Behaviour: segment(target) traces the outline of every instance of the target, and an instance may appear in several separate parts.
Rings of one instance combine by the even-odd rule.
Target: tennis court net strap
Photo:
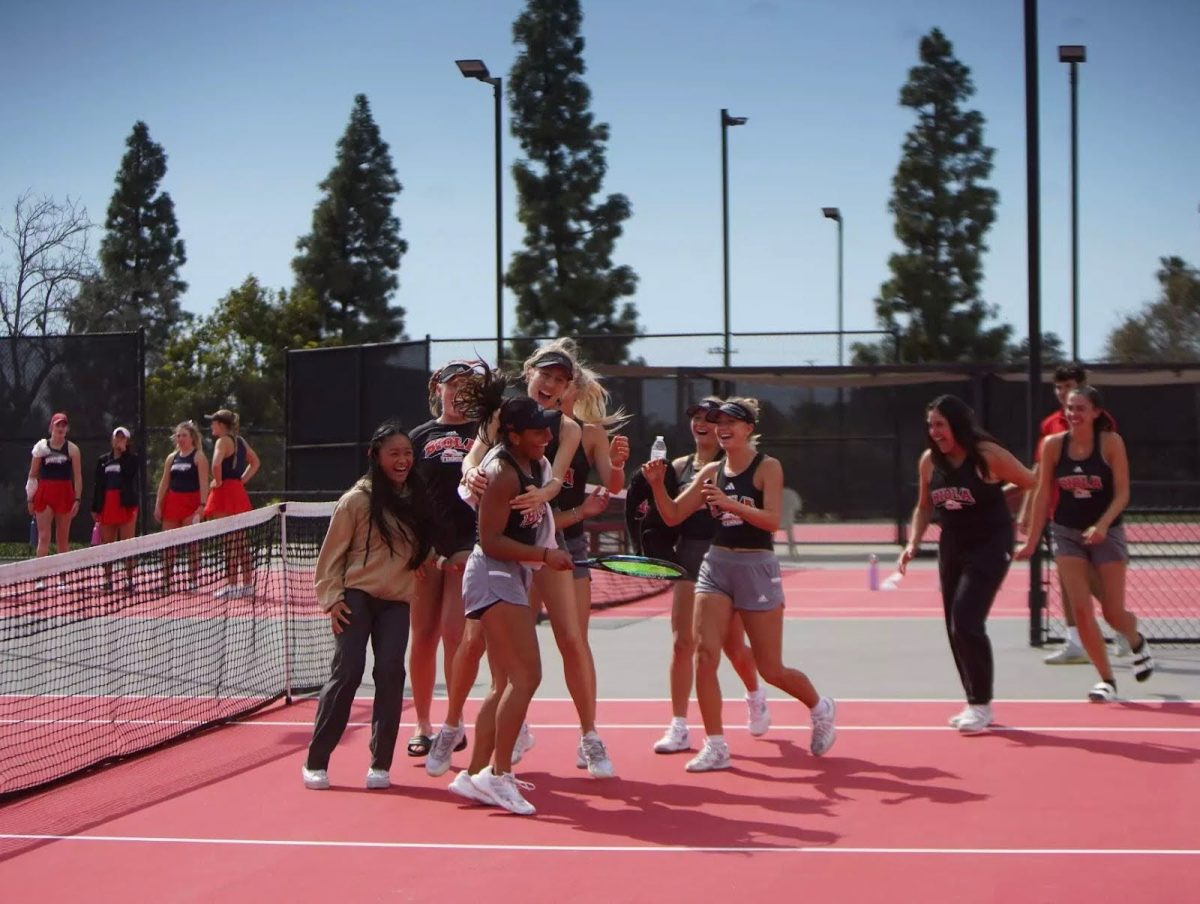
[[[0,567],[0,799],[165,743],[256,710],[295,690],[315,689],[324,681],[333,648],[328,622],[316,604],[312,586],[313,567],[333,505],[291,503],[177,530]]]

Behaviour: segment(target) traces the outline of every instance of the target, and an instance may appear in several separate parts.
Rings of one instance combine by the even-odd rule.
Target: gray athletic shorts
[[[560,548],[565,548],[575,562],[586,560],[589,556],[589,546],[586,532],[574,537],[565,537],[560,531],[556,536]],[[575,579],[590,578],[590,567],[577,565],[572,573]]]
[[[784,606],[784,595],[778,557],[771,551],[738,552],[713,545],[706,554],[700,567],[695,587],[695,593],[716,593],[731,597],[735,609],[749,611],[770,611]]]
[[[679,537],[675,545],[674,556],[674,561],[687,572],[687,580],[697,581],[703,560],[711,545],[711,539],[703,539],[684,537]]]
[[[474,613],[479,613],[498,602],[529,607],[529,591],[532,569],[518,562],[493,559],[484,554],[480,546],[476,545],[466,563],[463,579],[462,592],[465,613],[469,618]]]
[[[1118,562],[1128,562],[1127,543],[1123,527],[1119,525],[1108,529],[1104,541],[1095,545],[1086,545],[1083,541],[1083,532],[1074,528],[1051,523],[1051,543],[1055,556],[1082,558],[1094,566]]]

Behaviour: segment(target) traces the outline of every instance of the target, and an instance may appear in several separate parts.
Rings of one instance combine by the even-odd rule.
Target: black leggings
[[[998,529],[981,538],[962,538],[943,532],[939,545],[939,574],[947,635],[968,704],[982,705],[991,703],[993,695],[994,667],[991,644],[986,632],[986,619],[1009,568],[1014,539],[1011,527]]]

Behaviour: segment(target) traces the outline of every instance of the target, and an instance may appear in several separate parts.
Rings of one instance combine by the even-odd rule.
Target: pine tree
[[[969,69],[954,57],[951,44],[936,27],[919,42],[920,65],[913,67],[900,93],[900,104],[917,112],[917,124],[906,136],[888,210],[895,215],[895,234],[906,250],[889,258],[892,278],[883,285],[875,303],[878,323],[885,329],[897,330],[900,362],[999,361],[1006,355],[1011,326],[986,326],[997,310],[980,298],[981,256],[987,248],[983,238],[995,219],[997,192],[983,183],[991,174],[993,150],[983,143],[984,116],[961,106],[975,93]],[[880,349],[856,347],[857,360],[871,360]]]
[[[107,211],[104,236],[99,247],[100,274],[85,283],[68,317],[72,330],[111,331],[146,328],[148,356],[155,360],[175,327],[189,318],[181,309],[180,298],[188,286],[179,276],[179,268],[187,261],[171,197],[158,189],[167,172],[167,158],[162,146],[151,140],[146,123],[137,121],[125,143],[127,147],[115,179],[116,187]]]
[[[511,130],[528,159],[515,162],[513,169],[519,201],[519,217],[525,228],[524,249],[514,255],[505,280],[517,297],[517,330],[523,336],[605,334],[627,337],[637,333],[637,316],[633,303],[617,301],[634,293],[638,277],[629,266],[612,266],[611,253],[632,208],[624,194],[610,194],[597,204],[594,200],[606,175],[605,144],[609,137],[608,125],[595,122],[589,108],[591,93],[582,77],[585,70],[579,0],[528,0],[526,8],[513,25],[514,42],[522,48],[510,75],[508,94],[512,115]],[[589,360],[617,363],[627,358],[629,337],[582,343]]]
[[[297,289],[311,289],[320,304],[323,337],[349,343],[390,341],[403,335],[404,309],[390,303],[399,284],[397,272],[408,244],[399,237],[400,223],[392,208],[402,186],[396,177],[389,150],[372,116],[366,95],[356,95],[349,123],[338,143],[336,164],[319,187],[325,194],[313,211],[312,231],[296,243],[300,253],[293,261]]]

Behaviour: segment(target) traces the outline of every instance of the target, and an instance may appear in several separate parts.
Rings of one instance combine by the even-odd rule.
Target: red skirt
[[[41,512],[49,507],[55,514],[64,515],[69,514],[76,501],[73,480],[39,480],[33,501],[34,512]]]
[[[219,487],[214,487],[210,490],[204,512],[205,518],[210,518],[216,515],[233,515],[251,511],[253,507],[241,480],[234,478],[226,478]]]
[[[105,492],[103,508],[99,514],[98,522],[102,525],[117,526],[127,524],[135,518],[138,510],[136,506],[132,507],[123,507],[120,501],[121,491],[117,489],[110,489]]]
[[[163,521],[186,523],[200,508],[200,491],[180,492],[168,490],[163,503],[162,514]]]

